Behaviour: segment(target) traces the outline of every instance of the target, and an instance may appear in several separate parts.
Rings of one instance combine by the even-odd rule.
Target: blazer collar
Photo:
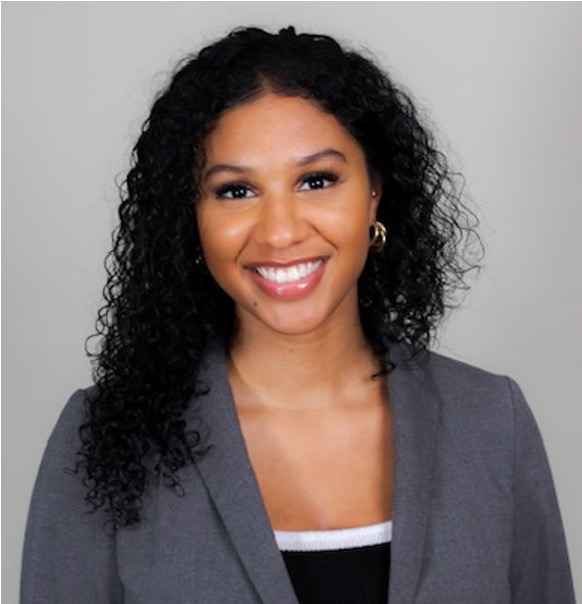
[[[208,343],[198,376],[210,389],[209,394],[196,398],[197,417],[205,421],[210,431],[210,440],[213,444],[204,457],[196,461],[196,466],[250,578],[264,604],[298,604],[282,555],[278,548],[243,435],[228,377],[227,356],[221,341],[216,338]],[[430,352],[423,352],[414,361],[404,362],[409,352],[406,344],[393,342],[388,357],[398,365],[387,378],[392,408],[396,458],[393,495],[393,524],[389,589],[385,600],[391,604],[412,604],[420,575],[430,502],[432,471],[435,458],[439,408],[439,399],[429,375]]]

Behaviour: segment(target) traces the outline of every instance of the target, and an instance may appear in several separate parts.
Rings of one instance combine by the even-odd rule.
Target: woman
[[[467,271],[476,267],[460,256],[463,237],[475,235],[451,171],[409,99],[371,59],[340,47],[331,37],[300,34],[290,26],[273,35],[257,28],[240,28],[181,63],[144,124],[125,183],[106,291],[107,304],[98,315],[98,333],[103,335],[92,386],[78,389],[69,399],[48,442],[34,488],[24,543],[21,602],[230,603],[368,602],[565,604],[575,602],[566,542],[550,468],[539,429],[517,382],[429,350],[432,335]]]

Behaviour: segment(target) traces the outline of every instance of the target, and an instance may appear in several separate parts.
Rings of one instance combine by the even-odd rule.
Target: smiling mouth
[[[315,268],[308,273],[302,276],[298,276],[294,273],[287,272],[285,276],[281,275],[278,282],[276,275],[276,271],[272,272],[269,276],[259,273],[257,269],[253,267],[249,267],[248,269],[255,284],[265,293],[271,297],[282,300],[297,300],[306,297],[317,287],[323,276],[329,257],[317,261]]]
[[[291,282],[298,282],[306,279],[309,275],[317,270],[322,263],[326,261],[328,257],[318,257],[311,260],[282,267],[269,265],[258,265],[247,267],[250,270],[260,275],[267,280],[276,283],[283,284]]]

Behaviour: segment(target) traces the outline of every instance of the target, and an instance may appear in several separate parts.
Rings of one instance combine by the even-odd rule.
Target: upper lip
[[[313,257],[302,258],[289,261],[285,261],[271,260],[259,261],[246,264],[246,268],[256,268],[260,266],[264,267],[283,268],[297,264],[311,262],[321,259],[325,260],[327,258],[324,256],[311,256]]]

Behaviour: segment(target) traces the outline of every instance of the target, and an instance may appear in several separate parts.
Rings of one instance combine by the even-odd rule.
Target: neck
[[[307,334],[289,335],[264,328],[240,329],[231,345],[228,363],[230,378],[244,393],[243,400],[256,407],[266,410],[300,410],[329,408],[373,399],[373,394],[381,385],[369,376],[380,369],[380,365],[364,336],[358,316],[354,321],[345,321]]]

